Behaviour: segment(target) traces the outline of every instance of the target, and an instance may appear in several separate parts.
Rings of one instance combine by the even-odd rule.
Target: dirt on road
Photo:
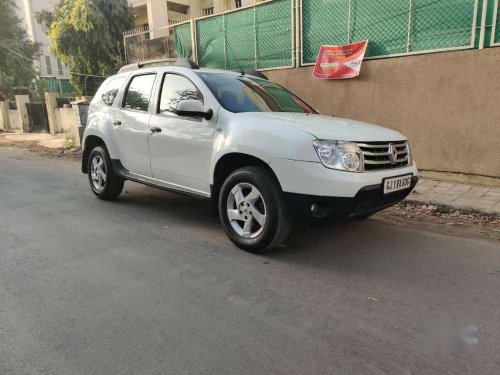
[[[40,155],[52,157],[67,157],[73,159],[77,159],[81,158],[82,152],[81,147],[64,147],[62,148],[46,147],[41,144],[37,141],[30,141],[16,142],[4,139],[0,139],[0,147],[14,147],[24,149],[36,153]]]
[[[403,202],[378,213],[372,218],[398,225],[402,225],[455,236],[480,238],[500,242],[500,218],[491,216],[475,214],[451,210],[444,207],[429,205],[421,205],[407,202]]]

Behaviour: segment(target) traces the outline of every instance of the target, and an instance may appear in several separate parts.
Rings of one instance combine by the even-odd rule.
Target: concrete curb
[[[452,204],[439,202],[438,200],[420,200],[408,198],[403,201],[408,203],[422,205],[430,205],[442,207],[454,211],[458,211],[462,213],[470,214],[485,215],[489,216],[500,217],[500,213],[495,211],[486,210],[482,210],[475,208],[467,206],[463,206],[453,205]]]
[[[468,184],[425,178],[421,178],[418,184],[412,193],[407,197],[407,201],[422,204],[428,204],[441,206],[454,210],[492,216],[496,217],[500,217],[500,188],[481,185]]]

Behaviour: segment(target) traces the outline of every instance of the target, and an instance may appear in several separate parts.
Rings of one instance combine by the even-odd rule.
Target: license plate
[[[399,191],[407,189],[411,187],[412,179],[413,175],[411,174],[407,174],[409,175],[397,176],[399,177],[385,178],[383,181],[384,190],[383,191],[384,194],[388,194]]]

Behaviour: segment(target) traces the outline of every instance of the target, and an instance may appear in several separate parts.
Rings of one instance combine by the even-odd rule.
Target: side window
[[[161,91],[159,110],[159,113],[175,113],[178,103],[183,100],[198,100],[203,102],[203,97],[201,93],[193,83],[188,79],[186,77],[175,74],[166,74],[163,83]]]
[[[124,108],[142,111],[148,111],[149,103],[154,82],[156,74],[148,74],[134,77],[131,82],[128,88],[124,102]]]
[[[117,95],[120,89],[123,85],[125,80],[125,77],[120,77],[113,79],[110,81],[102,95],[102,99],[105,105],[110,106],[112,106]]]

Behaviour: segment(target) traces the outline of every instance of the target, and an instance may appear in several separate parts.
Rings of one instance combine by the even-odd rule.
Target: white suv
[[[408,195],[418,180],[416,166],[412,159],[408,142],[404,136],[395,131],[361,122],[321,115],[304,101],[282,87],[269,81],[260,72],[241,73],[200,68],[188,59],[168,59],[126,66],[104,82],[91,103],[83,143],[82,171],[88,174],[91,190],[99,199],[115,199],[121,193],[125,179],[164,189],[211,199],[229,239],[242,249],[260,252],[276,247],[286,239],[290,231],[290,221],[293,216],[324,218],[336,217],[363,218],[400,201]]]

